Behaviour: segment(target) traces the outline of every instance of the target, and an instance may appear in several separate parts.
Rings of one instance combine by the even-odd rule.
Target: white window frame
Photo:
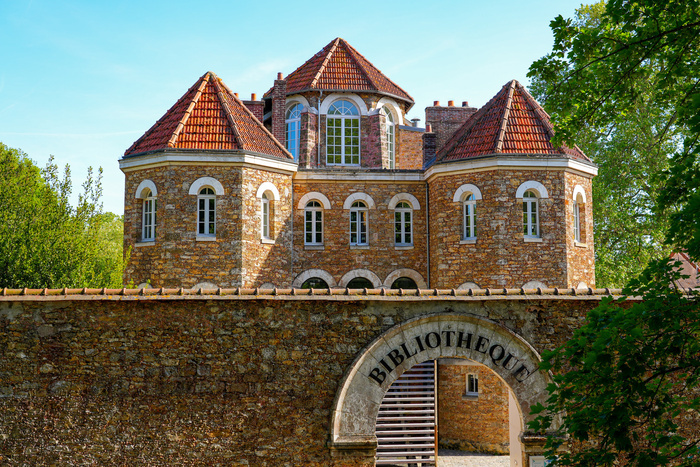
[[[385,117],[385,126],[387,146],[388,164],[388,169],[395,169],[395,125],[392,113],[387,109],[384,105],[381,110]]]
[[[155,241],[156,235],[157,198],[153,194],[153,192],[148,188],[144,193],[142,215],[142,236],[141,241],[146,242],[151,242]]]
[[[580,206],[576,200],[574,200],[573,208],[574,214],[574,238],[576,242],[581,242],[581,237],[580,214]]]
[[[294,102],[287,110],[285,114],[285,147],[293,156],[295,162],[298,162],[299,158],[300,137],[301,125],[301,114],[304,107],[302,103]]]
[[[479,381],[478,374],[474,373],[468,373],[466,376],[466,390],[465,392],[467,396],[478,397],[479,393]]]
[[[311,200],[306,205],[304,209],[304,245],[323,245],[323,207],[319,201],[315,200]],[[311,241],[309,241],[309,236],[310,234]]]
[[[209,186],[204,186],[199,191],[197,198],[197,237],[216,237],[216,197],[215,190]],[[213,232],[209,231],[212,228],[206,228],[213,226]],[[205,228],[203,233],[200,228]],[[204,203],[204,207],[202,210],[202,203]]]
[[[368,213],[369,211],[367,205],[362,201],[354,201],[350,208],[350,231],[349,233],[350,245],[355,245],[360,246],[369,244],[368,217]],[[353,242],[353,235],[355,236],[355,240]]]
[[[397,204],[394,210],[394,236],[395,246],[413,246],[412,219],[413,209],[409,203],[405,201],[402,201]]]
[[[533,190],[528,190],[523,193],[523,233],[525,238],[540,238],[540,230],[539,226],[540,222],[539,207],[539,199],[536,192]],[[534,217],[534,223],[533,220],[533,215]]]
[[[261,238],[267,240],[271,239],[270,230],[270,201],[268,197],[267,193],[263,193],[261,197]]]
[[[462,240],[472,240],[476,239],[476,224],[475,226],[476,218],[475,212],[476,204],[476,196],[472,193],[468,193],[464,196],[463,203],[463,227],[462,231],[463,233]]]
[[[359,166],[361,162],[361,146],[360,142],[361,134],[361,117],[360,109],[352,101],[345,99],[339,99],[331,104],[328,109],[326,116],[326,165],[336,165]],[[330,144],[330,139],[339,137],[331,134],[330,129],[340,128],[340,144]],[[357,136],[346,135],[347,130],[353,131],[353,124],[356,124]],[[329,147],[340,148],[340,154],[330,154]],[[357,139],[357,144],[351,144],[349,140],[356,137]],[[356,148],[358,154],[352,154],[351,148]],[[331,121],[335,121],[332,127]],[[338,157],[340,162],[335,161]],[[331,163],[331,157],[334,159]],[[356,162],[352,160],[356,158]]]

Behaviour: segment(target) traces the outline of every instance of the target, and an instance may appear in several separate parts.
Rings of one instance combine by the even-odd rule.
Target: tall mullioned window
[[[406,202],[401,202],[396,205],[394,216],[395,234],[395,245],[400,246],[405,246],[412,245],[412,213],[413,211],[410,205]]]
[[[330,107],[328,111],[326,123],[327,129],[326,141],[327,165],[360,165],[360,121],[358,108],[352,103],[346,100],[340,100],[333,103]]]
[[[304,237],[306,245],[319,245],[323,244],[323,210],[321,204],[317,201],[311,201],[306,204],[305,211]]]
[[[285,141],[286,149],[294,156],[294,161],[298,162],[299,156],[300,130],[301,113],[303,109],[303,104],[296,103],[287,110],[285,117]]]
[[[215,236],[216,232],[216,199],[214,190],[209,187],[204,187],[199,191],[198,198],[198,227],[197,234],[203,236]]]
[[[476,238],[476,216],[475,212],[476,202],[475,197],[473,193],[468,193],[463,202],[463,240],[468,240]]]
[[[536,238],[540,236],[539,229],[539,214],[538,210],[539,204],[537,195],[533,191],[527,190],[523,196],[523,230],[525,238]]]
[[[368,208],[362,201],[356,201],[351,205],[350,212],[350,245],[367,245],[368,243],[367,220]]]
[[[261,237],[264,239],[270,239],[270,202],[268,198],[267,193],[263,193],[261,200]]]
[[[142,228],[142,241],[155,241],[156,231],[156,219],[157,201],[150,190],[147,190],[143,199]]]
[[[387,110],[385,106],[381,108],[382,113],[385,117],[387,149],[388,161],[388,169],[395,169],[395,125],[393,117],[390,111]]]

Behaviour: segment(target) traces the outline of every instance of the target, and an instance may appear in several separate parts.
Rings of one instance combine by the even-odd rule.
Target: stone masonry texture
[[[586,312],[599,302],[596,296],[562,297],[409,297],[189,296],[129,297],[88,295],[76,297],[0,297],[0,465],[93,465],[320,466],[348,466],[373,465],[373,461],[344,457],[332,457],[328,446],[331,412],[340,381],[362,349],[391,326],[431,312],[456,312],[490,319],[523,337],[540,353],[563,343],[581,323]]]

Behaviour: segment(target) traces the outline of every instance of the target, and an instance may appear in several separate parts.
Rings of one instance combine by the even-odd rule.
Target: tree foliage
[[[58,288],[63,287],[121,287],[123,266],[122,243],[123,222],[114,213],[101,213],[101,169],[96,176],[89,170],[76,206],[72,207],[69,201],[72,189],[68,165],[61,174],[52,159],[42,171],[21,151],[9,148],[0,142],[0,250],[0,287]]]
[[[552,114],[558,140],[570,142],[578,136],[608,157],[601,166],[601,180],[594,195],[612,200],[598,236],[615,226],[615,209],[626,210],[617,228],[632,230],[621,235],[643,245],[656,239],[635,228],[650,219],[666,234],[665,243],[670,248],[687,251],[691,257],[700,258],[700,171],[698,143],[700,132],[700,3],[696,1],[613,1],[581,9],[588,21],[556,18],[551,24],[554,35],[554,51],[532,65],[530,73],[546,92],[545,108]],[[543,355],[543,368],[556,372],[546,407],[535,408],[539,415],[530,428],[557,433],[548,440],[549,455],[553,457],[562,440],[568,440],[569,451],[559,453],[557,465],[700,465],[700,417],[700,296],[677,288],[678,271],[666,260],[654,261],[624,289],[625,296],[641,296],[643,301],[608,299],[590,313],[586,324],[563,347]],[[610,269],[626,267],[618,262],[622,258],[642,264],[647,258],[640,249],[639,259],[624,245],[618,246],[629,252],[616,259],[615,250],[600,253],[610,254]],[[630,211],[640,215],[642,223],[623,220]],[[563,426],[556,426],[557,414],[564,414]],[[605,240],[607,248],[615,244]]]

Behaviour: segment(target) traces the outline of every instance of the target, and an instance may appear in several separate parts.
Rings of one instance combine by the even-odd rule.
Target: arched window
[[[412,245],[412,207],[406,202],[401,202],[396,205],[394,218],[395,230],[395,245],[400,246],[405,246]]]
[[[350,214],[350,245],[368,245],[367,224],[367,220],[368,208],[362,201],[356,201],[351,205]]]
[[[285,117],[285,141],[286,149],[294,156],[294,161],[298,161],[300,136],[300,121],[301,113],[303,109],[303,105],[299,103],[294,103],[287,111]]]
[[[580,214],[580,209],[579,204],[575,201],[573,205],[574,217],[574,236],[576,242],[581,242],[581,237]]]
[[[400,277],[394,281],[391,286],[391,289],[417,289],[418,287],[415,281],[408,277]]]
[[[197,233],[201,236],[215,236],[216,232],[216,199],[214,190],[209,187],[204,187],[199,191],[198,198],[198,228]]]
[[[582,243],[586,241],[585,222],[585,209],[586,197],[584,189],[579,184],[574,188],[573,197],[573,214],[574,220],[573,224],[574,230],[574,236],[575,242]]]
[[[539,205],[538,198],[534,191],[528,190],[523,195],[523,230],[525,238],[536,238],[540,237],[539,228],[539,214],[538,209]]]
[[[261,237],[264,239],[270,239],[270,201],[268,197],[267,193],[263,193],[261,199]]]
[[[388,163],[388,169],[395,169],[395,125],[392,113],[388,111],[386,107],[382,107],[381,110],[382,113],[385,117],[385,123],[387,147]]]
[[[143,193],[143,202],[142,225],[142,241],[155,241],[156,231],[156,221],[157,201],[151,190],[147,189]]]
[[[323,279],[316,277],[312,277],[303,282],[301,286],[302,289],[328,289],[329,287],[327,283]]]
[[[464,197],[463,204],[463,240],[471,240],[476,238],[476,213],[475,215],[476,200],[473,193],[469,193]]]
[[[326,122],[327,126],[326,144],[327,160],[328,165],[360,165],[360,121],[358,108],[352,103],[346,100],[340,100],[333,103],[329,108]]]
[[[362,277],[356,277],[351,280],[347,283],[346,288],[351,289],[373,289],[374,285],[369,279]]]
[[[323,210],[321,204],[317,201],[314,200],[307,203],[305,207],[304,241],[306,245],[323,245]]]

